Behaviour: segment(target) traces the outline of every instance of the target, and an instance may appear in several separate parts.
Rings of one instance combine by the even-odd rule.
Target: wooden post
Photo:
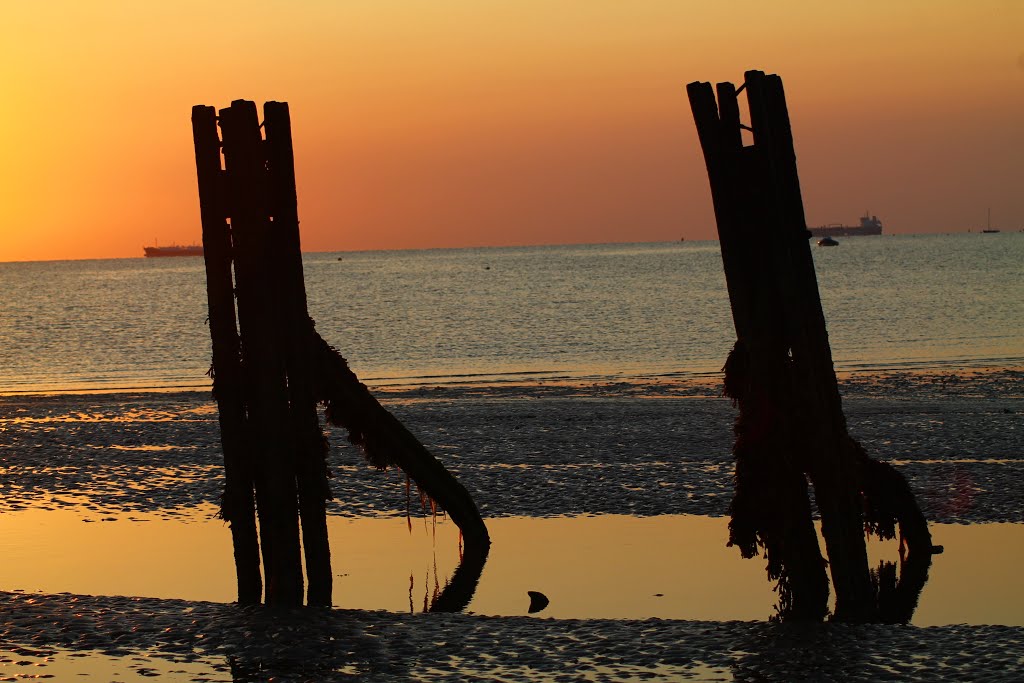
[[[465,489],[368,391],[348,368],[344,359],[318,335],[308,314],[301,255],[290,116],[287,103],[267,102],[264,111],[266,140],[262,139],[255,104],[241,99],[219,113],[223,143],[218,142],[214,108],[197,106],[193,111],[207,266],[215,378],[225,453],[226,486],[224,514],[232,523],[241,602],[260,602],[259,554],[262,550],[267,605],[302,605],[303,580],[299,533],[300,525],[308,585],[308,605],[331,606],[332,576],[325,503],[331,498],[326,458],[328,447],[317,416],[317,403],[326,403],[329,421],[346,426],[376,466],[398,465],[447,511],[465,535],[467,560],[438,609],[450,609],[469,600],[489,551],[489,536],[474,502]],[[257,544],[253,498],[260,521]],[[219,165],[222,147],[225,171]]]
[[[877,617],[864,540],[864,526],[891,538],[896,521],[910,541],[911,553],[931,555],[932,547],[925,522],[903,478],[890,467],[870,460],[847,433],[805,224],[791,128],[780,77],[749,70],[744,81],[751,118],[754,145],[742,147],[736,87],[729,83],[718,84],[718,105],[709,83],[691,83],[687,88],[709,176],[738,342],[726,365],[726,391],[741,407],[736,429],[737,490],[731,508],[730,539],[749,558],[762,546],[767,550],[770,576],[779,579],[783,617],[820,618],[825,612],[827,582],[810,515],[806,476],[813,483],[837,599],[835,618],[866,621]]]
[[[421,489],[445,511],[460,528],[469,550],[486,552],[490,542],[489,535],[478,509],[468,491],[390,412],[385,409],[358,379],[338,352],[317,336],[315,352],[317,360],[318,395],[327,405],[326,414],[328,421],[349,431],[350,440],[363,448],[369,461],[381,469],[396,465],[413,479]]]
[[[805,466],[814,486],[837,602],[836,617],[852,620],[865,620],[873,617],[872,591],[868,566],[856,461],[849,452],[849,441],[809,244],[799,185],[792,135],[781,78],[750,70],[745,77],[755,145],[764,149],[768,166],[765,178],[771,200],[769,217],[776,223],[774,264],[781,289],[782,319],[786,325],[787,345],[793,359],[795,414],[801,416],[806,448]]]
[[[231,240],[225,214],[219,138],[214,107],[195,106],[192,115],[207,282],[209,321],[212,342],[214,395],[217,402],[225,469],[225,488],[222,499],[221,514],[231,528],[237,577],[239,604],[258,604],[263,598],[253,488],[253,478],[248,442],[239,338],[237,333],[231,265]]]
[[[765,197],[755,180],[765,165],[757,149],[742,146],[736,90],[732,84],[718,84],[719,105],[709,84],[694,83],[687,87],[708,169],[719,233],[721,250],[738,342],[730,358],[727,391],[741,407],[736,427],[736,494],[731,506],[730,544],[739,547],[744,558],[756,556],[760,546],[767,551],[769,578],[779,581],[779,609],[786,618],[821,619],[828,611],[828,582],[812,519],[807,482],[801,467],[789,458],[788,445],[792,439],[791,426],[782,418],[788,408],[773,395],[772,388],[785,382],[785,346],[778,309],[778,292],[765,257],[771,250],[772,234],[763,224]]]
[[[267,203],[268,192],[263,145],[255,103],[236,100],[220,113],[235,261],[236,286],[243,359],[247,380],[246,392],[249,422],[259,463],[255,480],[266,583],[266,604],[273,606],[301,605],[303,598],[303,583],[299,537],[295,459],[289,434],[289,412],[285,358],[286,323],[281,289],[277,285],[275,254]]]
[[[307,605],[330,606],[332,598],[332,576],[330,550],[326,520],[326,502],[331,496],[327,478],[326,460],[328,445],[321,430],[312,383],[312,348],[315,332],[308,313],[301,254],[290,115],[287,103],[267,102],[264,106],[264,122],[269,190],[269,212],[272,217],[271,239],[280,271],[279,287],[283,293],[284,308],[282,322],[286,326],[285,363],[287,376],[291,439],[296,461],[296,477],[304,556],[308,582]]]

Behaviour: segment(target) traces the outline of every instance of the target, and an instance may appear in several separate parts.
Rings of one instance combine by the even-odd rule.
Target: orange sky
[[[714,238],[709,188],[684,88],[692,80],[741,82],[744,69],[757,68],[783,76],[790,105],[808,223],[853,222],[867,209],[880,216],[889,232],[941,232],[983,228],[987,207],[998,228],[1024,227],[1024,2],[1010,0],[944,0],[842,3],[687,2],[683,0],[406,0],[268,0],[243,3],[48,0],[44,3],[6,3],[0,28],[0,61],[5,90],[0,105],[0,261],[141,256],[143,244],[199,241],[200,229],[190,118],[192,104],[226,106],[234,99],[287,101],[291,104],[304,249],[308,251]]]

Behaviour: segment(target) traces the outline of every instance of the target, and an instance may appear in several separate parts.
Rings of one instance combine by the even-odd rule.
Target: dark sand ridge
[[[732,489],[731,426],[736,412],[711,383],[643,383],[419,388],[378,392],[384,402],[469,488],[486,516],[534,516],[613,513],[639,515],[677,514],[726,515]],[[219,501],[222,473],[215,405],[206,393],[118,393],[110,394],[0,397],[0,475],[0,511],[31,507],[87,506],[100,513],[154,512]],[[941,522],[1024,522],[1024,372],[1004,371],[955,375],[856,376],[843,381],[844,404],[851,432],[873,456],[893,462],[908,478],[930,520]],[[404,479],[368,468],[340,430],[332,430],[329,463],[334,473],[331,515],[404,514],[407,506]]]
[[[1019,680],[1024,670],[1024,629],[1014,627],[782,626],[758,622],[548,620],[334,610],[296,615],[242,611],[227,605],[167,600],[1,593],[0,676],[83,673],[110,667],[140,677],[180,670],[171,680],[232,680],[231,667],[244,680],[462,680],[479,677],[501,680],[730,680]],[[662,381],[609,384],[415,388],[380,392],[381,399],[472,489],[486,516],[596,513],[724,515],[731,492],[731,408],[712,383]],[[0,399],[0,510],[61,507],[130,519],[132,511],[163,512],[217,500],[221,483],[216,414],[206,393],[137,393],[96,395],[7,397]],[[875,457],[894,461],[909,478],[931,520],[956,522],[1023,521],[1021,483],[1024,374],[1016,370],[974,373],[854,375],[841,382],[851,431]],[[404,482],[369,469],[335,434],[335,514],[405,514]]]

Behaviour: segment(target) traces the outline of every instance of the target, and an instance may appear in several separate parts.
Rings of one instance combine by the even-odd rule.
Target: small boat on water
[[[146,257],[163,257],[186,256],[201,256],[205,253],[202,245],[180,245],[158,246],[144,247],[144,253]]]
[[[987,211],[987,215],[986,228],[982,229],[980,233],[987,234],[991,234],[998,233],[1001,231],[998,229],[993,229],[991,226],[991,211],[990,207]]]
[[[836,246],[840,243],[831,237],[825,236],[817,241],[817,246]]]

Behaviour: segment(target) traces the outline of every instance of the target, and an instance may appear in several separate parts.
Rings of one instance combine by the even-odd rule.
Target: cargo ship
[[[860,220],[860,224],[856,226],[837,224],[833,224],[808,228],[812,237],[833,237],[842,236],[846,237],[864,235],[882,235],[882,223],[877,217],[866,213]]]
[[[203,245],[181,245],[159,246],[144,247],[144,252],[146,257],[163,257],[186,256],[202,256],[204,253]]]

